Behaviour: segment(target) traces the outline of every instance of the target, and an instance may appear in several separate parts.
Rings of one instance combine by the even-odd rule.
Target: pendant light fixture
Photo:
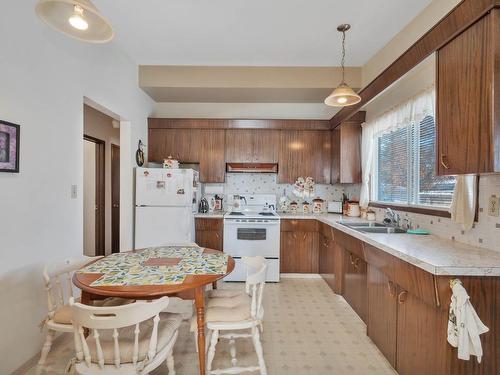
[[[37,15],[46,23],[58,31],[82,41],[93,43],[105,43],[111,41],[114,36],[113,28],[107,20],[102,16],[94,5],[88,0],[39,0],[35,9]]]
[[[324,103],[329,106],[341,107],[353,105],[359,103],[361,99],[361,97],[355,93],[353,89],[345,82],[345,34],[350,28],[350,24],[342,24],[337,27],[337,30],[342,33],[342,53],[341,62],[342,76],[342,80],[338,87],[325,99]]]

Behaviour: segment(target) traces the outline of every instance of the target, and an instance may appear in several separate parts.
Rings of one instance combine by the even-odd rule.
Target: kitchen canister
[[[310,212],[310,203],[306,201],[304,201],[302,205],[304,215],[305,214],[311,213]]]
[[[290,210],[291,213],[296,214],[298,209],[298,203],[296,201],[292,201],[289,206]]]
[[[318,214],[322,213],[324,210],[324,200],[318,197],[313,200],[313,213]]]
[[[356,202],[349,202],[348,207],[347,216],[354,217],[359,217],[360,215],[360,208],[358,203]]]

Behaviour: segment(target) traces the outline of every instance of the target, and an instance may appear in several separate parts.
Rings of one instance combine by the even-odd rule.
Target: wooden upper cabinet
[[[161,162],[170,156],[173,158],[185,163],[196,163],[199,159],[199,139],[197,138],[196,129],[149,129],[148,148],[148,160],[154,162]]]
[[[330,131],[326,130],[298,131],[288,130],[282,130],[280,136],[279,154],[278,183],[294,183],[298,177],[313,177],[316,183],[325,184],[330,183],[331,155],[331,140]]]
[[[243,163],[278,163],[278,148],[280,139],[279,136],[279,130],[253,129],[228,129],[225,134],[226,154],[226,162]]]
[[[199,158],[200,168],[200,182],[211,183],[219,183],[225,181],[225,130],[207,130],[195,129],[196,135],[198,140],[200,156]]]
[[[493,10],[437,51],[437,114],[436,118],[437,130],[437,170],[439,175],[497,172],[500,170],[500,28],[500,9]]]
[[[331,140],[332,158],[331,183],[361,183],[362,180],[361,175],[361,125],[365,118],[365,112],[361,111],[350,120],[340,125],[332,131]]]

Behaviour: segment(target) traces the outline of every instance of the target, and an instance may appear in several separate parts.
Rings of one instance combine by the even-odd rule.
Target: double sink
[[[402,233],[406,233],[406,230],[398,227],[390,226],[384,224],[372,222],[359,222],[343,221],[339,221],[338,223],[345,226],[357,231],[367,233],[378,233],[385,234]]]

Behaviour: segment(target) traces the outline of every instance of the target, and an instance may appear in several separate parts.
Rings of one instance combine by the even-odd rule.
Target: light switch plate
[[[489,198],[488,211],[488,215],[498,217],[500,214],[500,198],[498,198],[494,195],[493,195]]]
[[[77,199],[78,195],[78,189],[77,185],[71,185],[71,198],[73,199]]]

